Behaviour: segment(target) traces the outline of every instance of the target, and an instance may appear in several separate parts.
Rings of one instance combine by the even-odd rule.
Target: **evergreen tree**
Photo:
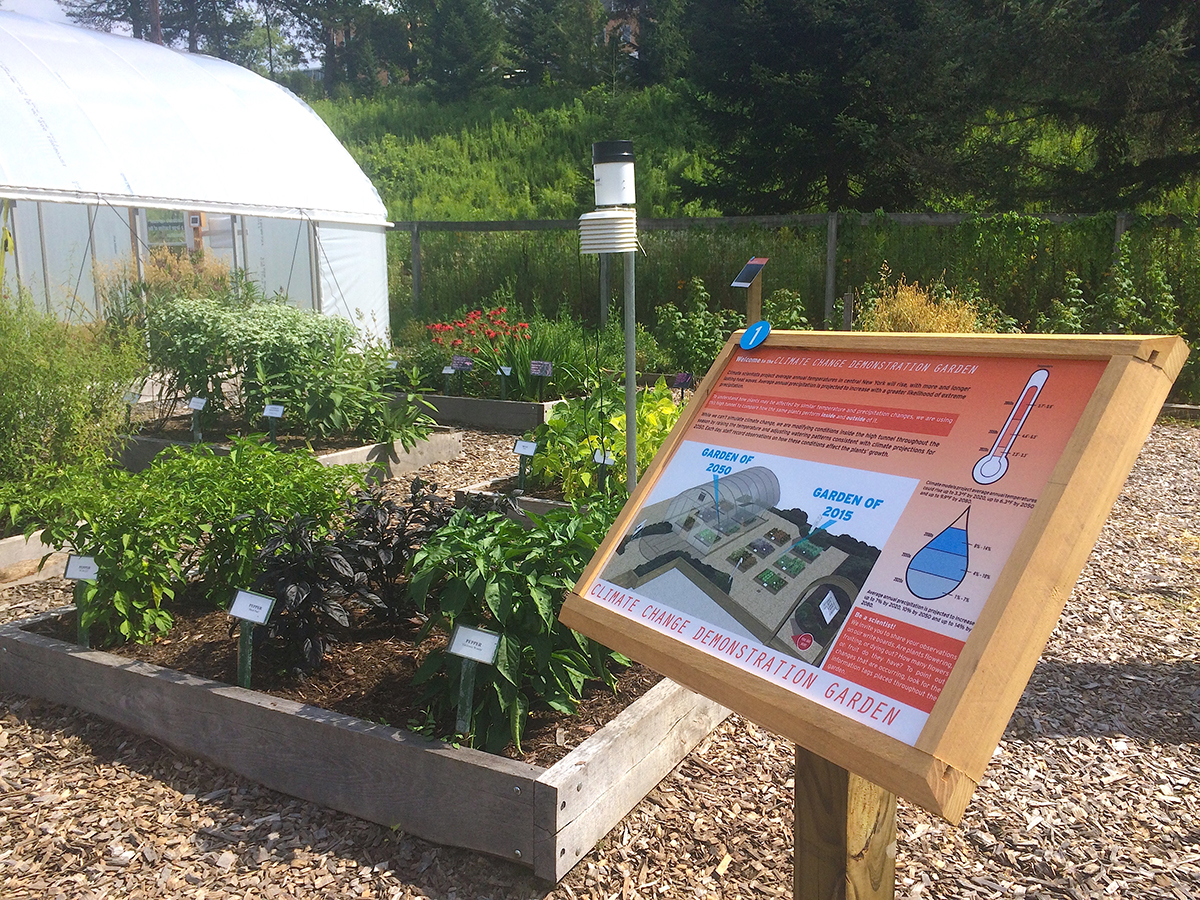
[[[572,87],[585,88],[594,85],[600,78],[601,44],[604,32],[604,10],[599,0],[514,0],[505,10],[503,17],[511,53],[514,72],[520,82],[535,84],[550,81]]]
[[[498,69],[501,41],[501,24],[485,0],[425,0],[415,35],[415,45],[418,71],[423,79],[431,82],[437,94],[444,99],[461,99],[482,88],[499,83]]]

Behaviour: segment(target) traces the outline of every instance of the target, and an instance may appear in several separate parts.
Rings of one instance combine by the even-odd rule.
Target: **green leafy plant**
[[[683,294],[681,310],[672,303],[665,303],[658,307],[655,334],[659,342],[673,352],[679,369],[693,373],[698,379],[709,369],[730,335],[744,325],[744,315],[721,307],[715,310],[711,308],[711,298],[701,278],[694,277],[686,282],[680,282],[679,289]]]
[[[554,407],[548,420],[534,431],[530,439],[539,445],[532,460],[531,473],[535,484],[560,484],[567,500],[583,500],[602,495],[598,467],[593,457],[600,449],[612,455],[615,462],[608,469],[605,480],[608,491],[624,492],[626,448],[625,388],[609,382],[588,396],[565,401]],[[637,465],[639,473],[644,471],[682,412],[664,380],[660,379],[652,388],[639,391],[635,407],[637,420]]]
[[[259,570],[258,552],[269,536],[269,519],[308,515],[323,528],[330,528],[344,506],[341,499],[362,484],[363,473],[356,467],[325,467],[309,454],[277,452],[254,438],[236,439],[228,456],[220,456],[205,447],[166,451],[141,473],[131,474],[110,466],[43,467],[25,484],[23,501],[33,517],[47,524],[42,539],[58,548],[68,546],[97,559],[98,575],[86,592],[84,624],[99,626],[98,641],[149,640],[170,628],[171,618],[163,603],[172,599],[183,580],[203,582],[200,590],[215,604],[229,602],[231,588],[251,584]]]
[[[618,507],[596,503],[586,511],[578,508],[533,518],[532,530],[497,512],[477,517],[467,510],[461,510],[416,553],[410,570],[412,599],[430,618],[430,625],[449,634],[456,623],[486,629],[501,635],[495,666],[481,666],[476,674],[472,714],[474,746],[497,752],[511,741],[519,748],[530,710],[540,705],[567,714],[575,712],[588,679],[613,684],[612,665],[629,661],[592,640],[566,628],[557,620],[564,592],[575,583],[609,527]],[[446,723],[457,708],[463,660],[440,649],[430,653],[413,680],[425,686],[424,699],[436,720]]]
[[[21,482],[38,467],[104,459],[114,449],[125,422],[126,408],[124,397],[141,374],[140,335],[134,331],[124,338],[108,336],[101,326],[64,324],[37,309],[28,294],[18,291],[16,296],[0,295],[0,432],[0,484]]]

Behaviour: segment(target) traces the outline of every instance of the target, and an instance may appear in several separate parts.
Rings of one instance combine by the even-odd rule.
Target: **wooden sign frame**
[[[737,712],[831,762],[957,824],[966,807],[1189,349],[1178,337],[967,335],[775,332],[752,351],[738,348],[739,331],[727,343],[563,607],[561,621]],[[931,599],[930,608],[948,598],[974,608],[974,619],[963,640],[926,698],[918,732],[898,736],[859,708],[870,705],[865,696],[851,714],[826,695],[806,695],[702,644],[705,639],[664,628],[670,616],[648,624],[635,588],[617,593],[601,575],[616,571],[625,544],[644,541],[645,509],[662,510],[661,495],[679,481],[679,471],[697,471],[697,446],[735,471],[742,461],[818,422],[862,445],[852,458],[845,446],[793,439],[785,455],[799,467],[835,462],[871,474],[871,465],[888,465],[914,476],[915,487],[892,473],[879,476],[884,490],[897,490],[905,510],[942,504],[949,512],[977,503],[998,520],[1011,521],[1009,545],[995,559],[996,572],[961,574],[957,592]],[[825,645],[823,660],[805,665],[825,679],[824,667],[847,657],[839,645],[851,631],[909,614],[859,607],[883,597],[860,586],[840,629]],[[920,596],[935,594],[954,579],[954,564],[906,551],[907,570],[887,579]],[[900,527],[907,513],[899,511],[876,543],[877,565],[864,578],[892,576],[898,546],[940,542]],[[726,442],[732,451],[715,450],[713,414],[741,403],[753,406]],[[816,486],[812,496],[840,499],[871,527],[864,499],[834,485]],[[936,440],[924,450],[895,447],[896,434],[916,434],[909,442],[938,433],[959,451],[948,459]],[[979,422],[982,409],[996,422],[985,434],[954,435],[957,422]],[[1023,501],[1017,486],[1040,464],[1045,470]],[[892,447],[892,463],[865,456],[873,436],[875,447]],[[837,525],[818,526],[816,513],[808,533],[828,542]],[[831,589],[820,606],[828,623],[839,599]],[[924,689],[915,681],[894,691],[910,699]],[[764,588],[786,580],[759,567]],[[729,606],[731,595],[720,600],[744,621],[750,614]],[[990,546],[969,551],[988,563]],[[798,649],[813,635],[791,635]],[[672,536],[666,519],[655,533]],[[691,517],[678,529],[701,527]],[[766,535],[782,542],[783,527]]]

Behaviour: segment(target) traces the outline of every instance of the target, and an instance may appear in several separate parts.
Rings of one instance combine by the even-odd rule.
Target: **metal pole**
[[[415,315],[420,312],[421,276],[421,262],[420,233],[419,226],[414,222],[411,233],[411,255],[412,289],[413,298],[412,303],[412,310]]]
[[[836,271],[838,212],[830,212],[827,227],[827,244],[825,290],[825,310],[824,325],[825,329],[832,329],[834,308]]]
[[[599,317],[599,323],[602,330],[607,326],[611,291],[610,286],[610,266],[611,254],[601,253],[599,257],[599,290],[600,294]]]
[[[637,484],[636,435],[636,345],[635,288],[635,252],[625,252],[624,258],[625,353],[626,427],[627,485],[631,494]]]
[[[51,297],[51,289],[42,208],[42,201],[36,201],[36,207],[43,276],[46,311],[49,316],[54,313]]]

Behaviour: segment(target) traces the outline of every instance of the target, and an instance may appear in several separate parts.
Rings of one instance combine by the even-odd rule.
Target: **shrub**
[[[28,477],[37,465],[62,465],[106,457],[114,448],[118,433],[123,429],[127,409],[124,398],[139,375],[142,365],[137,334],[130,335],[128,340],[110,340],[99,326],[64,324],[36,309],[26,294],[12,297],[0,295],[0,443],[0,482],[14,482]]]
[[[613,684],[610,663],[629,664],[625,658],[562,625],[558,619],[564,592],[575,584],[612,522],[618,507],[594,503],[587,511],[577,508],[533,518],[532,530],[497,512],[479,518],[462,509],[416,553],[410,572],[413,601],[430,616],[430,625],[449,634],[456,623],[483,628],[501,635],[495,666],[480,666],[475,677],[472,738],[474,746],[496,752],[512,741],[519,748],[530,709],[540,705],[568,714],[575,712],[587,679]],[[433,719],[444,721],[457,709],[463,660],[438,649],[427,656],[413,681],[425,685],[424,700]]]
[[[701,278],[694,277],[686,283],[680,281],[680,289],[684,294],[681,310],[669,302],[658,307],[655,334],[660,344],[672,352],[677,365],[681,370],[693,373],[698,381],[711,366],[730,335],[744,325],[744,315],[725,309],[712,309],[708,292]]]
[[[96,559],[99,574],[86,590],[83,624],[100,626],[100,641],[147,641],[169,629],[172,618],[163,603],[171,600],[183,578],[204,582],[203,593],[217,605],[228,602],[232,588],[250,585],[259,569],[258,552],[269,536],[268,520],[305,514],[325,528],[331,527],[349,490],[362,486],[362,471],[354,467],[325,467],[307,453],[281,453],[250,438],[238,438],[228,456],[218,456],[208,447],[173,449],[160,454],[144,472],[133,474],[112,467],[78,466],[40,469],[26,484],[24,503],[46,527],[43,540],[59,549],[67,545]]]
[[[163,410],[169,416],[179,398],[200,395],[210,400],[201,416],[203,424],[227,410],[256,426],[266,403],[284,405],[283,427],[315,438],[349,434],[367,441],[401,440],[406,449],[425,437],[434,423],[425,412],[428,407],[410,390],[393,399],[396,374],[389,366],[390,352],[381,344],[358,345],[356,332],[349,320],[294,308],[280,302],[253,302],[239,309],[224,300],[170,296],[150,301],[148,319],[151,366],[163,374],[164,396],[172,400]]]
[[[533,432],[531,438],[539,445],[530,465],[533,481],[544,485],[560,484],[567,500],[587,500],[613,491],[623,494],[626,472],[626,416],[624,387],[610,383],[586,397],[564,401],[553,408],[550,418]],[[660,379],[654,387],[639,392],[636,405],[637,429],[637,465],[639,473],[645,470],[682,412],[664,381]],[[606,473],[606,489],[602,491],[594,455],[601,449],[612,454],[614,461]]]
[[[859,330],[882,332],[958,333],[994,330],[977,303],[939,282],[926,289],[916,282],[909,283],[902,274],[894,283],[889,268],[885,263],[875,284],[866,286],[860,291],[856,305],[855,324]]]

